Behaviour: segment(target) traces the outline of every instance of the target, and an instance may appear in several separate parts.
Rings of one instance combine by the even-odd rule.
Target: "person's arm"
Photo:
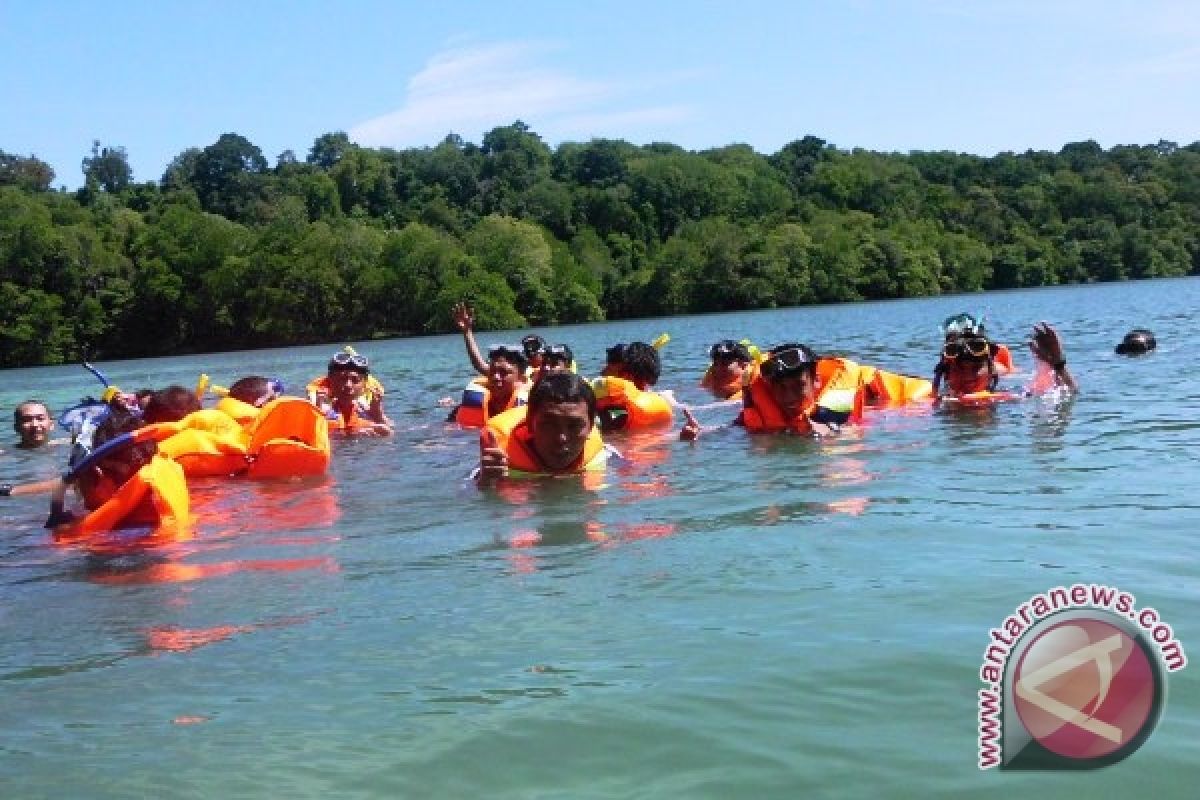
[[[19,484],[0,484],[0,497],[14,496],[13,497],[47,493],[55,490],[62,482],[61,478],[54,478],[49,480]]]
[[[1034,326],[1030,344],[1031,351],[1036,358],[1050,366],[1054,373],[1055,380],[1057,384],[1064,386],[1072,392],[1078,392],[1078,387],[1068,368],[1061,340],[1056,330],[1048,323],[1044,321]]]
[[[465,348],[473,367],[481,374],[485,375],[489,372],[487,363],[483,358],[473,335],[474,312],[472,308],[464,303],[460,302],[455,305],[452,310],[453,319],[455,324],[463,334]]]

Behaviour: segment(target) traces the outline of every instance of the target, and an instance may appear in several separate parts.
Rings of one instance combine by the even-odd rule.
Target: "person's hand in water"
[[[477,479],[482,484],[491,483],[508,475],[508,461],[507,454],[500,448],[494,432],[486,427],[480,431],[480,468]]]
[[[686,421],[679,433],[679,437],[680,441],[695,441],[698,437],[700,433],[700,424],[688,408],[682,407],[681,409]]]
[[[459,302],[454,305],[452,309],[452,318],[457,328],[462,332],[466,332],[472,330],[474,325],[474,311],[472,307],[463,302]]]

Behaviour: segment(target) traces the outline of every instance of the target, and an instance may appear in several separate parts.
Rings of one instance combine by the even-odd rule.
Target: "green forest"
[[[663,142],[642,146],[605,138],[551,147],[520,121],[488,132],[477,145],[452,134],[435,146],[399,150],[360,148],[342,132],[319,136],[303,159],[286,150],[271,165],[258,147],[237,133],[176,155],[159,180],[135,183],[124,147],[96,142],[81,163],[85,184],[78,190],[53,189],[54,171],[37,157],[0,153],[0,366],[8,367],[446,332],[452,328],[449,307],[462,298],[475,303],[479,328],[499,328],[1196,274],[1200,267],[1200,143],[1101,147],[1094,140],[1067,144],[1059,152],[1033,151],[984,157],[950,152],[883,153],[841,148],[809,135],[765,156],[743,144],[696,152]]]

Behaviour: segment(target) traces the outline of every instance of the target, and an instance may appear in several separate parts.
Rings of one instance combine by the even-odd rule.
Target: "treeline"
[[[288,150],[271,166],[258,147],[236,133],[176,156],[159,181],[135,183],[124,148],[95,146],[82,162],[85,184],[79,191],[52,190],[54,171],[39,159],[0,152],[0,367],[440,332],[450,329],[449,307],[462,297],[475,302],[481,327],[494,328],[1085,282],[1185,275],[1200,270],[1200,144],[1102,147],[1091,141],[1068,144],[1059,151],[981,157],[945,152],[892,154],[840,149],[809,135],[766,157],[741,144],[695,153],[667,143],[638,146],[611,139],[549,147],[524,123],[490,130],[479,146],[452,135],[436,146],[401,150],[360,148],[340,132],[320,136],[302,161]]]

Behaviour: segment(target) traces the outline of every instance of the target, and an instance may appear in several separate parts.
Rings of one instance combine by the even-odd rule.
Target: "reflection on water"
[[[573,346],[584,373],[597,370],[607,344],[671,333],[660,383],[697,408],[705,431],[698,443],[680,443],[670,430],[610,437],[628,459],[586,479],[520,479],[482,492],[465,479],[479,456],[476,434],[446,426],[436,401],[468,376],[459,336],[357,344],[389,387],[388,410],[401,428],[391,440],[339,439],[328,478],[302,481],[195,481],[190,539],[104,552],[52,544],[42,526],[44,502],[10,497],[0,509],[0,766],[8,796],[536,796],[798,796],[894,796],[1000,795],[974,768],[970,697],[987,630],[1030,594],[1075,579],[1119,586],[1161,611],[1184,644],[1200,639],[1195,538],[1200,377],[1175,369],[1171,402],[1147,402],[1145,392],[1176,345],[1160,334],[1160,353],[1136,361],[1113,358],[1111,345],[1131,322],[1173,331],[1195,321],[1200,282],[1195,280],[645,321],[536,331]],[[967,305],[988,315],[990,331],[1015,346],[1035,319],[1058,320],[1082,394],[971,410],[913,409],[871,413],[866,424],[839,437],[752,436],[729,425],[737,408],[713,404],[698,386],[712,340],[745,335],[762,345],[794,339],[905,373],[926,374],[939,346],[938,322]],[[1130,768],[1070,777],[1053,795],[1095,796],[1139,791],[1151,771],[1163,796],[1188,796],[1200,694],[1185,673],[1171,683],[1169,713]],[[105,364],[123,386],[265,372],[300,386],[324,366],[329,346]],[[6,408],[36,389],[61,408],[92,387],[78,366],[10,372],[0,398]],[[58,462],[4,453],[7,481],[48,478]],[[1025,778],[1002,791],[1033,789]]]

